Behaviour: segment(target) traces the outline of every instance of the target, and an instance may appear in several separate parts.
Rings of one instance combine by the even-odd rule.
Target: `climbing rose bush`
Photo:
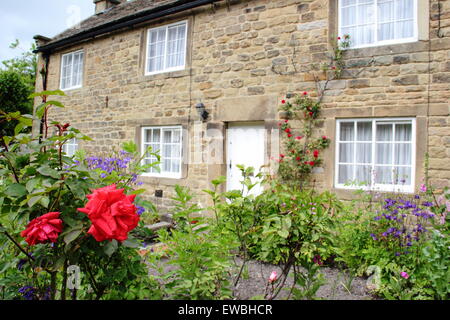
[[[30,221],[25,230],[21,231],[21,236],[25,238],[26,242],[30,245],[35,245],[39,243],[49,243],[47,242],[55,243],[63,229],[63,223],[60,218],[59,220],[60,212],[50,212]]]
[[[92,223],[88,231],[97,241],[112,240],[123,241],[128,238],[128,232],[137,227],[139,220],[138,209],[133,203],[136,195],[125,195],[124,189],[118,189],[115,184],[97,189],[91,194],[86,196],[89,200],[84,208],[80,208],[77,210],[86,214]]]

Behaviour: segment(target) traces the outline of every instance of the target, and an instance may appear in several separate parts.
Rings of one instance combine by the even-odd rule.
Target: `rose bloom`
[[[400,273],[401,277],[402,277],[406,279],[410,278],[409,277],[409,274],[406,272],[402,272]]]
[[[34,245],[39,243],[56,242],[59,235],[62,231],[63,227],[62,219],[59,219],[60,212],[50,212],[45,214],[30,221],[25,230],[21,231],[21,236],[25,238],[26,242],[30,245]]]
[[[313,155],[315,158],[318,158],[319,152],[318,150],[314,150]]]
[[[269,283],[272,283],[277,280],[277,275],[276,271],[273,271],[270,276],[269,279]]]
[[[281,100],[281,103],[284,104],[287,102],[285,100]]]
[[[87,195],[88,201],[84,208],[80,208],[77,210],[86,214],[92,223],[88,233],[92,235],[98,241],[110,240],[114,239],[118,241],[125,241],[128,237],[128,232],[134,229],[138,224],[140,216],[137,213],[137,209],[133,202],[136,195],[124,195],[124,189],[116,189],[116,184],[94,190],[92,194]]]

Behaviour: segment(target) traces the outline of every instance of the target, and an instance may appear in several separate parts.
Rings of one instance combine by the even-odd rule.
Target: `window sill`
[[[178,70],[174,71],[168,71],[156,73],[146,74],[143,75],[143,79],[148,80],[160,80],[172,78],[179,78],[189,76],[191,72],[191,68],[187,68],[187,69]]]
[[[174,186],[178,184],[182,181],[186,179],[182,177],[169,177],[150,175],[140,175],[138,179],[146,184],[153,184],[158,185],[160,184],[170,186]]]
[[[414,193],[415,192],[407,191],[394,191],[378,190],[374,190],[358,188],[351,189],[349,188],[344,188],[336,187],[336,186],[331,188],[330,192],[332,192],[337,195],[338,198],[342,200],[355,200],[360,199],[363,195],[364,194],[380,195],[380,197],[383,197],[383,195],[402,194],[407,195],[413,195]]]
[[[73,92],[79,90],[83,88],[82,86],[76,86],[78,87],[73,87],[64,89],[60,88],[61,91],[66,92]]]
[[[424,51],[426,51],[428,47],[428,40],[417,40],[416,39],[406,42],[401,42],[390,44],[382,44],[363,47],[352,48],[346,49],[346,58],[361,58],[371,56],[377,56],[394,54],[409,53]]]

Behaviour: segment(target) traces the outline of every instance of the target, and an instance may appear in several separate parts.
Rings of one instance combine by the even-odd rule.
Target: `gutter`
[[[134,25],[173,14],[192,9],[205,5],[222,1],[224,0],[196,0],[192,1],[186,0],[181,0],[176,2],[131,15],[122,18],[90,29],[49,44],[37,48],[34,53],[42,52],[48,54],[57,49],[68,45],[72,45],[79,42],[94,38],[101,35],[119,30],[125,28],[134,26]]]

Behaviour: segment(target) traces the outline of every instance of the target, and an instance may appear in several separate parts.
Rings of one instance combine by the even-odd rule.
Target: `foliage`
[[[83,156],[84,152],[79,152],[76,159],[67,156],[63,151],[63,145],[71,138],[86,140],[90,139],[68,124],[45,123],[43,134],[36,137],[20,132],[31,125],[31,117],[17,112],[0,115],[0,120],[15,120],[19,123],[15,128],[15,134],[11,136],[1,136],[0,171],[3,177],[0,186],[0,245],[7,245],[0,255],[0,261],[3,265],[4,272],[1,279],[2,287],[17,289],[16,296],[12,292],[8,292],[8,298],[43,299],[66,299],[69,291],[73,298],[99,299],[105,297],[118,299],[142,297],[142,293],[152,293],[148,287],[154,284],[146,277],[147,271],[141,261],[138,252],[139,243],[130,234],[126,241],[97,241],[90,235],[92,227],[92,218],[76,209],[86,206],[86,196],[93,190],[113,184],[124,191],[117,190],[116,197],[123,192],[132,196],[142,193],[143,189],[136,189],[137,183],[134,177],[148,169],[149,165],[141,165],[142,158],[132,143],[125,144],[123,154],[130,158],[128,162],[109,171],[102,168],[92,168]],[[30,221],[48,212],[61,212],[60,217],[63,222],[63,230],[56,242],[39,244],[32,246],[27,245],[19,233]],[[51,94],[62,95],[61,91],[37,93],[45,102],[38,107],[37,115],[43,118],[52,106],[63,107],[60,102],[47,100]],[[78,266],[82,273],[80,288],[68,291],[67,284],[69,266]],[[12,253],[27,261],[20,270],[21,276],[17,276],[18,271],[15,264],[8,261]],[[152,209],[145,201],[138,199],[137,203]],[[17,279],[14,286],[7,284],[13,279]],[[54,135],[46,135],[50,131]]]
[[[28,98],[32,91],[32,90],[16,71],[0,71],[0,116],[6,117],[8,113],[18,112],[21,114],[29,114],[32,110],[32,99]],[[19,121],[7,121],[4,119],[0,119],[0,136],[4,135],[9,136],[14,135],[14,129],[18,122]]]
[[[2,69],[8,71],[18,74],[23,81],[29,88],[33,92],[34,90],[36,77],[37,67],[37,55],[32,52],[36,49],[36,45],[33,43],[30,49],[22,53],[20,57],[16,57],[8,60],[2,61],[3,67]],[[15,49],[20,48],[20,44],[19,40],[17,40],[9,46],[11,49]]]
[[[346,266],[361,276],[369,268],[377,267],[379,271],[379,283],[373,283],[372,289],[381,296],[391,299],[448,299],[450,272],[448,268],[448,233],[447,202],[443,194],[437,199],[431,194],[423,193],[410,197],[404,195],[386,196],[373,203],[367,204],[355,213],[355,203],[349,207],[347,213],[338,217],[339,225],[335,244],[337,261],[342,261]],[[407,278],[399,275],[406,272]]]
[[[216,236],[208,224],[203,224],[203,218],[192,216],[200,211],[196,204],[189,204],[193,197],[187,188],[176,186],[176,196],[172,199],[177,201],[173,216],[178,228],[170,233],[166,230],[159,231],[161,241],[168,245],[169,264],[174,265],[175,269],[166,273],[163,277],[165,297],[171,299],[190,299],[194,300],[215,299],[231,299],[231,293],[229,286],[230,250],[228,242],[222,238]]]
[[[283,271],[271,295],[271,299],[275,298],[282,288],[291,268],[296,269],[298,265],[305,267],[307,273],[314,270],[311,265],[328,257],[332,251],[330,238],[334,211],[337,206],[337,200],[329,193],[318,194],[311,190],[296,190],[285,184],[269,180],[265,182],[268,188],[259,195],[246,194],[244,190],[251,190],[255,185],[250,178],[254,169],[240,166],[243,177],[241,190],[233,190],[221,194],[223,200],[215,206],[218,210],[218,225],[223,235],[232,235],[238,241],[240,252],[244,259],[240,272],[235,282],[236,285],[249,257],[282,265]],[[296,275],[295,283],[317,278],[307,274],[304,279],[301,275]],[[309,282],[305,282],[306,292],[311,292]],[[217,200],[218,198],[216,192],[208,192]]]

